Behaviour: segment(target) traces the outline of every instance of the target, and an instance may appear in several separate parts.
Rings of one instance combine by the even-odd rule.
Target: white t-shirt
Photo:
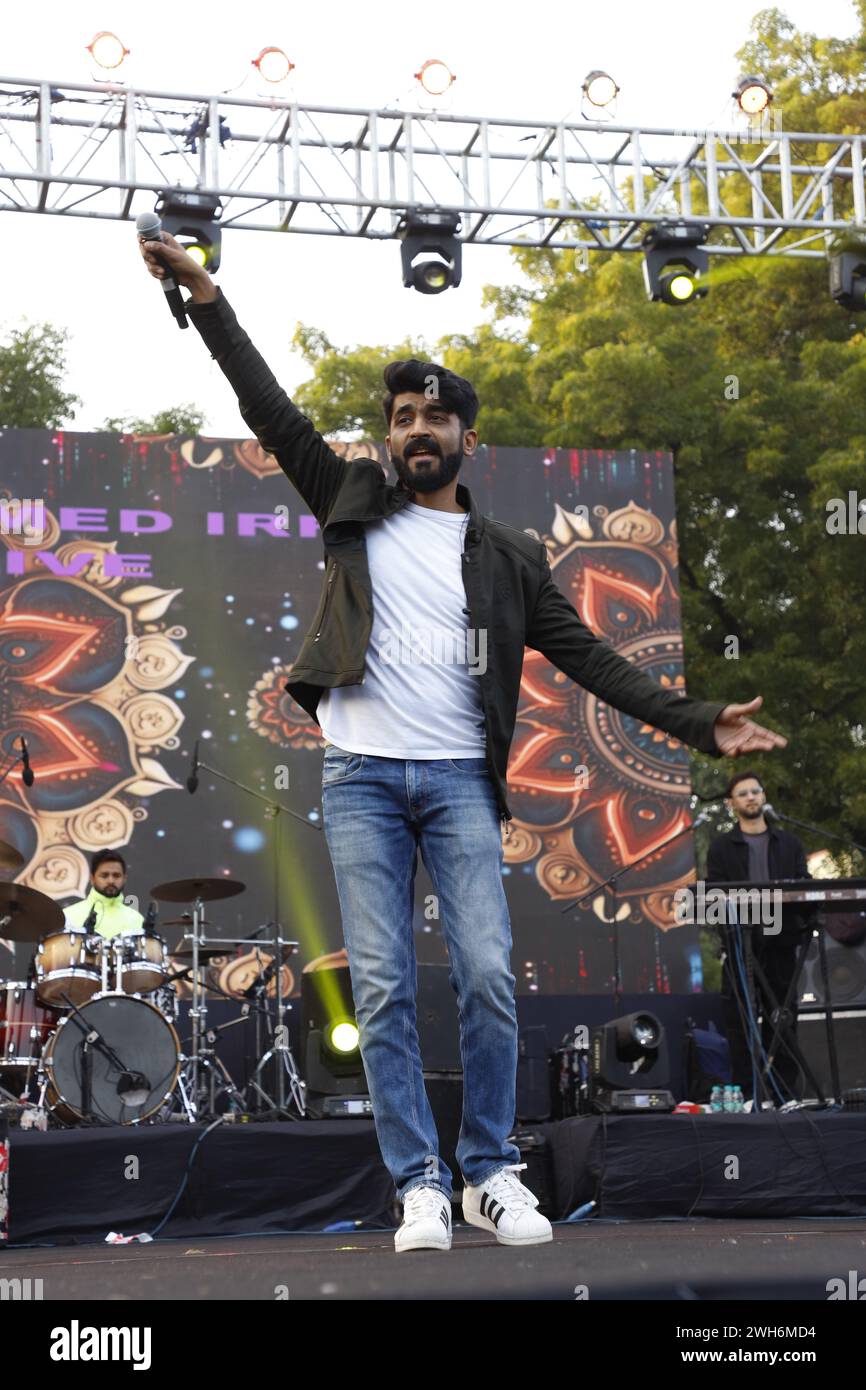
[[[410,502],[392,516],[367,524],[365,531],[373,600],[373,622],[363,684],[323,690],[316,714],[326,740],[354,753],[405,759],[484,757],[487,744],[478,677],[487,668],[487,632],[470,629],[462,570],[464,538],[469,519],[468,513],[448,513]]]

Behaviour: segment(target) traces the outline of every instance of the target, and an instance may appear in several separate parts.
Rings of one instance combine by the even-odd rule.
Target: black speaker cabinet
[[[833,1008],[866,1008],[866,940],[849,944],[836,940],[829,934],[825,934],[828,980]],[[817,936],[813,935],[800,978],[800,1011],[824,1004],[824,994]],[[835,925],[831,919],[829,926]]]
[[[833,1011],[835,1040],[841,1092],[866,1087],[866,1009]],[[825,1021],[822,1013],[799,1013],[797,1025],[797,1037],[803,1052],[825,1095],[830,1096],[833,1091],[831,1080]],[[811,1087],[806,1087],[805,1098],[815,1098]]]

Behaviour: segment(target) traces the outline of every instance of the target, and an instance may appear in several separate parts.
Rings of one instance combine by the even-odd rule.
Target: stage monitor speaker
[[[834,1008],[866,1008],[866,940],[853,939],[851,945],[835,939],[830,934],[834,924],[830,920],[825,938],[830,999]],[[817,935],[813,935],[800,978],[800,1011],[821,1006],[825,1002]]]
[[[866,1086],[866,1010],[845,1010],[833,1009],[834,1031],[841,1093]],[[800,1013],[797,1022],[797,1038],[804,1055],[826,1096],[832,1095],[832,1089],[825,1019],[821,1013]],[[804,1098],[815,1098],[812,1088],[807,1086]]]

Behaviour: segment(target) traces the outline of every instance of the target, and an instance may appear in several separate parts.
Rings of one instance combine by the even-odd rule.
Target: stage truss
[[[124,86],[0,78],[0,210],[130,221],[168,187],[203,192],[221,198],[223,227],[377,239],[394,238],[406,209],[448,208],[460,212],[464,243],[596,251],[637,251],[646,230],[665,219],[686,218],[708,224],[710,254],[824,257],[834,234],[866,225],[863,136],[748,128],[698,131],[621,126],[612,123],[472,117],[443,112],[310,106],[287,101],[132,89]],[[732,216],[730,206],[749,206],[748,216]]]

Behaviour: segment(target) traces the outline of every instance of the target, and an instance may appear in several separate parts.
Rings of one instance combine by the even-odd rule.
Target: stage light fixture
[[[428,95],[439,96],[444,94],[456,79],[445,63],[437,59],[431,59],[426,61],[418,72],[413,75]]]
[[[155,210],[162,220],[163,229],[175,237],[194,260],[211,274],[218,270],[221,262],[221,232],[219,220],[221,205],[218,199],[192,191],[169,189],[159,196]]]
[[[355,1020],[341,1019],[331,1021],[327,1026],[324,1033],[324,1038],[327,1045],[331,1050],[343,1056],[355,1052],[359,1046],[359,1030]]]
[[[130,52],[117,35],[109,31],[101,31],[96,34],[87,48],[93,61],[102,69],[112,71],[120,67]]]
[[[670,1068],[664,1029],[658,1018],[647,1012],[639,1012],[614,1019],[592,1032],[589,1088],[592,1109],[598,1112],[657,1113],[673,1110],[675,1102],[669,1090]]]
[[[461,244],[456,234],[460,226],[460,214],[448,210],[435,209],[428,211],[407,211],[401,219],[397,230],[401,243],[401,260],[404,286],[414,288],[423,294],[437,294],[450,287],[459,287],[462,275]],[[415,258],[426,252],[432,252],[436,258],[415,262]]]
[[[766,110],[772,101],[772,93],[768,86],[758,77],[746,75],[740,78],[736,88],[732,94],[743,113],[750,117],[760,115]]]
[[[849,310],[862,311],[866,308],[866,243],[860,249],[841,251],[829,256],[830,289],[834,300],[842,307]]]
[[[266,82],[273,85],[284,83],[295,66],[289,59],[286,53],[278,47],[269,46],[262,49],[258,56],[252,60],[252,65],[256,67],[262,79]]]
[[[620,89],[613,78],[606,72],[599,70],[594,70],[587,74],[582,85],[582,91],[587,100],[594,106],[601,108],[609,106],[615,99]]]
[[[708,268],[709,254],[701,247],[709,232],[708,224],[664,220],[647,232],[642,241],[644,252],[643,274],[648,297],[652,300],[674,305],[683,305],[708,292],[700,283],[699,278]]]

